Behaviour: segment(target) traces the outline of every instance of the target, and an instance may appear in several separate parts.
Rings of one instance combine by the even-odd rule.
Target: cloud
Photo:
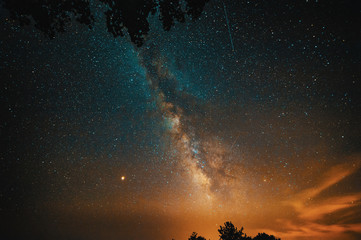
[[[331,168],[330,170],[326,172],[320,182],[314,187],[306,189],[296,194],[289,200],[284,203],[292,206],[299,212],[303,210],[306,202],[311,200],[318,195],[323,191],[328,188],[334,185],[350,175],[355,172],[358,168],[354,167],[350,167],[350,164],[341,164]]]
[[[341,239],[346,237],[351,240],[353,233],[361,233],[361,223],[342,223],[339,217],[341,210],[352,212],[354,208],[359,206],[359,202],[361,199],[361,192],[338,195],[329,197],[324,195],[324,191],[341,183],[341,181],[349,177],[359,169],[360,161],[358,160],[352,163],[349,162],[337,165],[331,168],[323,175],[318,183],[314,187],[305,189],[291,197],[290,199],[282,203],[284,207],[290,206],[295,212],[295,216],[290,219],[278,219],[278,222],[282,222],[283,226],[282,237],[288,239],[304,239],[308,238],[329,239]]]
[[[352,194],[344,196],[340,196],[328,198],[319,202],[313,206],[305,208],[305,206],[301,211],[299,216],[304,219],[311,220],[316,220],[320,219],[327,214],[329,214],[340,210],[349,208],[354,207],[356,202],[361,199],[361,193],[355,193],[357,194]]]
[[[291,222],[287,222],[289,223],[282,223],[285,224],[288,230],[282,234],[282,238],[287,239],[347,239],[356,239],[351,237],[353,236],[352,232],[361,233],[361,223],[353,224],[332,224],[328,225],[311,222],[306,223],[301,226],[299,224],[295,224]]]

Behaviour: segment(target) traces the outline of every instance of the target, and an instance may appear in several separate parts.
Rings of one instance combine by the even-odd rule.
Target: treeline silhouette
[[[243,227],[239,230],[234,226],[232,222],[226,222],[225,221],[224,226],[220,226],[218,230],[219,234],[219,240],[282,240],[279,238],[274,237],[276,236],[265,234],[267,233],[258,233],[258,235],[252,238],[243,232],[244,228]],[[194,231],[188,239],[189,240],[205,240],[207,239],[203,237],[197,235],[199,234],[195,232]]]

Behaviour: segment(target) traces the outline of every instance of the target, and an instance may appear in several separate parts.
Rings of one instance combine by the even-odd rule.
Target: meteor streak
[[[235,51],[232,37],[231,32],[229,21],[227,13],[226,6],[224,2],[225,1],[222,1],[224,9],[225,17],[228,29],[230,40],[233,53]]]

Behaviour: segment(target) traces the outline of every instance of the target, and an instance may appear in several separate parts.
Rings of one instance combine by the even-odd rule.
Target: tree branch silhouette
[[[187,16],[194,20],[200,16],[203,10],[205,5],[209,0],[92,0],[104,4],[104,12],[107,29],[114,37],[122,37],[127,31],[132,42],[139,47],[143,45],[145,37],[150,30],[149,26],[148,15],[159,13],[159,19],[162,23],[164,30],[169,31],[176,22],[185,22]],[[55,37],[57,33],[66,31],[66,27],[74,19],[78,22],[92,28],[95,21],[94,14],[94,10],[91,6],[91,0],[0,0],[3,2],[2,6],[10,11],[10,18],[19,22],[21,26],[29,25],[34,22],[34,26],[51,38]]]

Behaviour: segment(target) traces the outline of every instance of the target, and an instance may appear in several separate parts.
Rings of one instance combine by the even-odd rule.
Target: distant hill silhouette
[[[219,240],[282,240],[279,238],[274,237],[276,236],[265,234],[267,233],[258,233],[258,235],[253,238],[244,233],[243,232],[244,228],[242,226],[240,230],[239,230],[234,226],[232,222],[224,222],[224,226],[220,226],[218,230],[219,234]],[[194,232],[193,232],[191,236],[187,239],[190,240],[206,240],[203,236],[198,236],[198,233]]]

